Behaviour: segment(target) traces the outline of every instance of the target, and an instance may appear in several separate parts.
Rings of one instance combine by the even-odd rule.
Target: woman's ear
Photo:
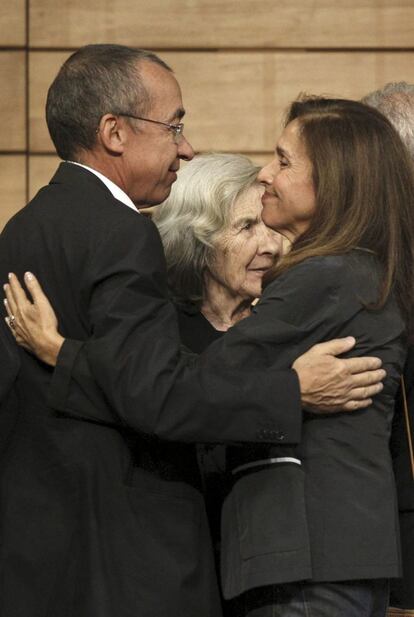
[[[126,137],[127,139],[127,127],[124,118],[109,113],[102,116],[97,131],[97,139],[106,150],[112,154],[119,155],[124,152]]]

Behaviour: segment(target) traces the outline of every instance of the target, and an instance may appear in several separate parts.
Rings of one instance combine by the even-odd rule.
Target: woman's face
[[[265,191],[262,198],[263,208],[262,217],[267,226],[285,235],[291,242],[307,229],[315,210],[315,195],[312,177],[312,167],[300,134],[300,126],[298,121],[294,120],[287,125],[280,137],[276,147],[276,158],[259,172],[257,179],[265,185]]]
[[[228,225],[216,238],[214,242],[214,256],[207,274],[207,285],[212,279],[222,287],[229,291],[232,296],[244,299],[252,299],[261,295],[263,274],[273,265],[276,256],[281,248],[281,236],[270,229],[264,224],[261,216],[263,207],[261,201],[263,187],[256,183],[246,191],[236,200],[231,211]]]

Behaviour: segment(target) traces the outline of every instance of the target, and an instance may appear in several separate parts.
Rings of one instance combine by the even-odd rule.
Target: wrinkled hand
[[[64,340],[58,331],[58,321],[54,311],[35,276],[27,272],[24,277],[25,283],[32,299],[31,302],[15,274],[9,274],[9,283],[4,285],[4,289],[6,296],[4,302],[7,312],[6,322],[19,345],[30,351],[44,362],[53,366],[56,365],[57,357]]]
[[[314,413],[329,413],[343,411],[352,411],[369,406],[372,402],[372,397],[380,392],[383,388],[381,381],[385,378],[386,372],[380,368],[382,363],[379,358],[371,357],[364,357],[343,359],[334,357],[349,351],[355,346],[355,340],[352,336],[342,339],[337,339],[316,345],[311,348],[294,362],[292,368],[297,372],[300,384],[302,404],[305,409]]]

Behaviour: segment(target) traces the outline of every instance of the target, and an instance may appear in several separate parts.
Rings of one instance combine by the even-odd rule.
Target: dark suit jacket
[[[293,371],[234,369],[210,357],[200,360],[180,349],[175,310],[166,299],[166,271],[159,236],[152,222],[116,201],[99,179],[85,169],[66,163],[61,165],[50,184],[8,223],[0,238],[0,276],[3,281],[11,269],[21,276],[28,269],[36,273],[57,312],[62,334],[88,343],[67,342],[61,352],[59,369],[54,371],[20,349],[21,368],[14,389],[20,397],[14,408],[16,421],[5,442],[0,475],[0,614],[12,617],[194,617],[216,617],[220,612],[203,501],[194,469],[193,448],[166,442],[280,440],[299,441],[302,422],[297,379]]]
[[[19,352],[11,334],[7,330],[5,323],[2,320],[0,324],[0,356],[1,360],[0,364],[1,368],[0,377],[0,466],[1,464],[1,453],[6,449],[9,438],[13,431],[17,417],[15,411],[18,404],[18,400],[14,386],[20,367]]]
[[[252,369],[274,363],[281,367],[289,365],[293,358],[315,343],[352,334],[357,340],[355,355],[377,355],[382,358],[387,374],[384,389],[369,409],[351,414],[324,416],[306,415],[304,423],[300,447],[258,446],[229,447],[228,458],[231,469],[247,465],[241,473],[235,474],[234,486],[224,505],[222,527],[222,576],[225,597],[230,598],[254,587],[307,579],[320,582],[345,580],[396,577],[400,571],[398,517],[389,444],[394,399],[405,357],[404,325],[395,301],[391,298],[382,310],[371,311],[363,306],[376,300],[378,287],[378,269],[373,255],[356,249],[350,255],[309,259],[282,275],[266,289],[260,302],[253,310],[253,315],[223,336],[229,354],[233,353],[236,362],[248,361]],[[249,467],[250,463],[271,459],[286,459],[274,464]],[[300,459],[302,465],[289,462],[290,458]]]
[[[0,404],[6,399],[9,394],[18,373],[20,366],[19,354],[12,336],[6,329],[5,325],[2,321],[0,329],[0,349],[1,365],[0,388]]]

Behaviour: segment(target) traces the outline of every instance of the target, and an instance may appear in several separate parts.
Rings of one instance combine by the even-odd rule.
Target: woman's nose
[[[260,183],[267,185],[271,185],[273,181],[273,161],[262,168],[259,172],[257,177],[257,181]]]

